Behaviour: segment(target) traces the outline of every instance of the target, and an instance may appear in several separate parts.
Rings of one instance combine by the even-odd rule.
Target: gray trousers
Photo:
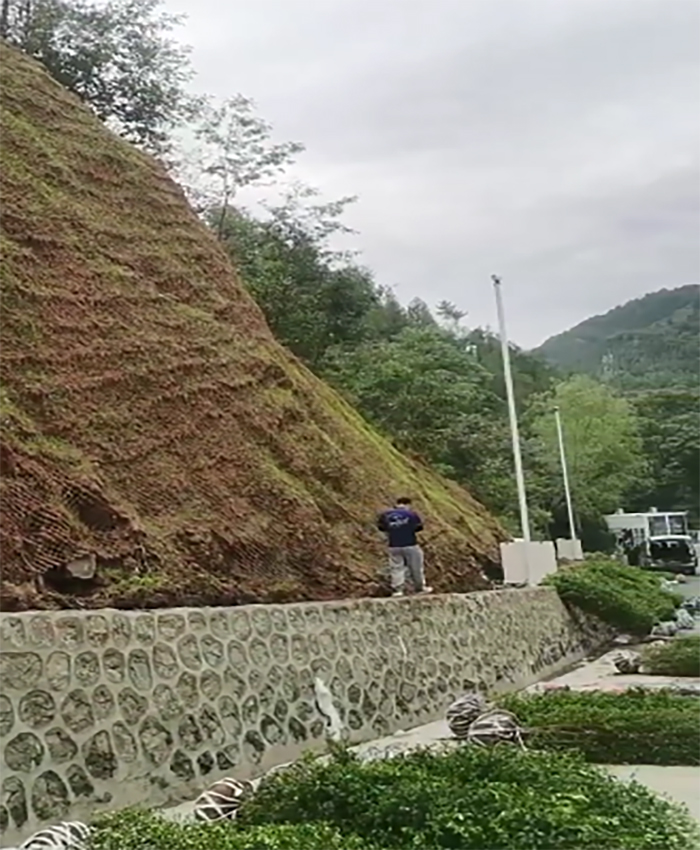
[[[425,586],[423,551],[419,545],[389,549],[389,567],[392,591],[403,590],[408,574],[416,590],[422,590]]]

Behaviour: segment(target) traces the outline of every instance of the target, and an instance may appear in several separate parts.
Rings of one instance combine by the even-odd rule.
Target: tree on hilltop
[[[111,0],[103,4],[82,0],[2,0],[0,11],[0,35],[13,45],[40,62],[61,85],[75,94],[94,111],[97,116],[126,139],[153,153],[162,154],[169,150],[171,130],[192,115],[199,102],[185,91],[185,84],[193,77],[188,48],[171,39],[172,30],[183,20],[182,16],[162,12],[162,0]]]
[[[255,104],[248,98],[238,94],[218,103],[209,98],[202,102],[195,136],[200,146],[189,155],[191,176],[185,173],[182,180],[192,203],[200,213],[204,212],[220,240],[224,237],[226,221],[236,194],[245,187],[272,180],[284,170],[305,147],[301,143],[293,142],[274,143],[271,139],[272,126],[255,113]]]

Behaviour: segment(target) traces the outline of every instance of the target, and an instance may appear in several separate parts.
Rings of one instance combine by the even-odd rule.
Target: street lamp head
[[[492,280],[495,285],[500,285],[501,281],[500,277],[492,273],[491,278]]]

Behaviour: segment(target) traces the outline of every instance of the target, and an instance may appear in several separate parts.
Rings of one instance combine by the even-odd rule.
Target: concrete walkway
[[[700,688],[700,677],[684,677],[654,676],[646,674],[618,674],[614,665],[613,659],[621,651],[638,651],[642,648],[630,645],[617,647],[594,660],[584,662],[566,673],[546,682],[539,682],[526,689],[532,693],[560,685],[579,691],[617,691],[636,687],[651,688],[663,688],[683,686],[690,686]]]
[[[622,781],[636,780],[661,796],[686,806],[694,818],[700,822],[700,767],[694,766],[661,766],[639,765],[618,765],[605,767],[608,771]]]

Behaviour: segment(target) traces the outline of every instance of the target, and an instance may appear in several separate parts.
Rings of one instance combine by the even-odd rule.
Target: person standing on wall
[[[407,575],[409,575],[416,591],[420,593],[432,593],[432,588],[426,585],[424,571],[424,558],[422,549],[418,543],[417,534],[423,530],[423,524],[420,516],[411,508],[411,500],[405,496],[396,500],[394,507],[381,513],[378,519],[377,525],[380,531],[386,534],[388,540],[390,577],[393,596],[403,596]]]

